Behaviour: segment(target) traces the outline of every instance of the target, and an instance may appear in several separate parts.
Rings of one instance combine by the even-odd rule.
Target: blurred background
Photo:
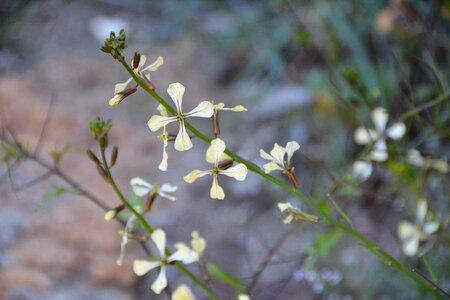
[[[132,196],[129,180],[137,175],[153,183],[168,183],[178,185],[177,202],[158,200],[148,218],[153,225],[166,229],[169,247],[179,241],[189,242],[191,230],[198,230],[208,243],[204,259],[217,263],[247,285],[269,252],[290,227],[282,223],[283,216],[274,203],[291,201],[309,213],[309,208],[252,173],[242,182],[220,178],[226,194],[224,202],[209,199],[210,179],[203,178],[188,186],[182,177],[194,169],[208,169],[204,158],[206,144],[194,139],[194,150],[177,154],[169,145],[169,171],[157,170],[163,145],[145,124],[156,112],[156,102],[140,90],[116,107],[110,107],[106,102],[113,96],[114,84],[125,81],[129,77],[121,65],[98,49],[111,30],[126,29],[128,45],[126,52],[127,62],[138,49],[151,63],[161,54],[165,64],[151,77],[158,93],[167,100],[166,88],[173,81],[186,86],[183,108],[190,110],[201,100],[224,102],[227,107],[241,104],[247,107],[247,113],[224,112],[221,116],[222,137],[229,148],[261,166],[265,163],[258,155],[259,149],[271,150],[275,142],[284,145],[294,139],[302,146],[293,159],[302,192],[331,209],[328,192],[346,213],[357,230],[368,236],[410,267],[420,270],[447,292],[450,288],[449,230],[449,173],[409,165],[404,158],[408,149],[417,148],[424,156],[445,160],[450,154],[450,113],[448,97],[450,1],[370,1],[229,0],[225,1],[143,1],[135,0],[51,1],[2,0],[0,4],[0,118],[4,134],[13,134],[23,146],[51,165],[56,153],[65,154],[59,164],[60,170],[112,208],[120,203],[85,154],[87,148],[98,150],[90,136],[88,122],[98,116],[114,120],[109,143],[119,146],[119,159],[113,175],[126,195]],[[120,224],[104,222],[104,212],[56,176],[46,176],[46,170],[31,159],[18,159],[2,144],[0,175],[0,299],[168,299],[165,293],[158,297],[149,290],[156,273],[139,279],[132,273],[132,261],[146,256],[137,243],[129,243],[123,267],[115,264],[120,251]],[[427,294],[407,278],[385,265],[357,242],[323,222],[302,224],[272,257],[252,294],[252,299],[425,299]],[[437,98],[445,100],[406,118],[407,133],[402,140],[389,145],[392,154],[387,162],[375,165],[371,178],[360,185],[351,175],[351,165],[365,150],[353,141],[353,130],[363,124],[371,128],[370,111],[377,106],[385,106],[393,122],[406,113]],[[417,199],[426,198],[432,213],[441,225],[439,232],[426,244],[428,272],[421,258],[404,256],[397,233],[397,226],[401,220],[415,221]],[[207,298],[173,267],[168,274],[172,288],[183,282],[190,284],[198,299]],[[216,280],[210,284],[222,299],[234,299],[234,287]],[[210,121],[198,119],[191,122],[205,132],[210,132]]]

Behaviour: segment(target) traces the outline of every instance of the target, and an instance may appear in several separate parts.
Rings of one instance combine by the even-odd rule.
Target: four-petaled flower
[[[182,101],[185,90],[184,86],[179,83],[173,83],[168,86],[167,92],[175,104],[177,112],[176,116],[153,115],[148,122],[148,125],[151,131],[157,131],[162,127],[172,122],[178,121],[180,128],[175,141],[175,149],[179,151],[184,151],[192,148],[192,143],[185,126],[185,119],[191,117],[195,117],[210,118],[213,114],[213,104],[209,101],[201,101],[194,109],[189,112],[185,113],[182,110]]]
[[[223,160],[225,156],[224,152],[226,148],[225,143],[220,139],[214,139],[211,144],[207,151],[206,156],[206,162],[213,164],[213,168],[207,171],[195,170],[186,175],[184,179],[187,183],[191,183],[199,178],[209,174],[209,175],[213,176],[213,181],[212,186],[210,190],[210,197],[214,199],[218,199],[222,200],[225,196],[224,192],[222,188],[218,183],[218,175],[224,175],[235,178],[237,180],[242,181],[246,178],[248,171],[247,167],[241,163],[231,167],[230,168],[228,163],[225,167],[220,164]]]
[[[271,172],[275,170],[286,171],[290,169],[290,161],[292,157],[294,152],[298,150],[300,146],[297,142],[291,141],[286,144],[286,147],[282,147],[275,143],[273,148],[269,154],[262,149],[260,149],[259,153],[262,158],[271,161],[264,165],[264,170],[266,174]]]
[[[370,158],[374,161],[382,162],[386,161],[388,157],[386,141],[386,137],[395,140],[402,138],[406,130],[405,124],[401,122],[394,123],[390,127],[386,128],[389,117],[384,108],[377,107],[372,112],[371,116],[375,129],[368,129],[362,126],[357,128],[354,134],[354,139],[357,144],[365,145],[374,143],[373,147],[370,153]]]
[[[281,212],[287,212],[288,216],[283,220],[283,223],[288,224],[290,224],[294,219],[300,221],[318,222],[319,220],[320,219],[316,216],[311,214],[306,213],[295,207],[288,202],[284,203],[278,203],[277,205]]]
[[[146,82],[150,80],[150,76],[149,71],[156,71],[164,62],[163,57],[159,56],[153,63],[146,67],[142,68],[146,61],[146,57],[143,55],[139,55],[140,58],[137,67],[133,69],[134,73],[139,76],[146,81]],[[130,77],[126,82],[115,84],[114,97],[109,100],[109,105],[112,106],[119,104],[124,98],[136,91],[136,86],[128,88],[128,87],[133,80],[134,79]],[[132,65],[135,64],[133,60]]]
[[[150,193],[155,193],[162,197],[163,197],[170,200],[176,200],[176,197],[173,196],[168,193],[174,193],[177,189],[177,186],[175,186],[168,184],[164,184],[160,187],[157,186],[159,185],[153,185],[139,177],[136,177],[130,180],[130,184],[134,193],[139,197],[142,197]]]
[[[167,257],[165,252],[166,238],[165,232],[161,229],[156,229],[151,235],[151,240],[155,243],[160,255],[160,259],[154,260],[135,260],[133,266],[133,270],[136,275],[141,276],[156,268],[161,268],[157,278],[154,282],[151,287],[154,292],[158,295],[167,285],[166,266],[177,261],[187,264],[192,263],[198,260],[196,253],[186,245],[182,243],[178,243],[175,245],[176,251]]]
[[[426,221],[427,213],[428,208],[426,200],[420,200],[417,204],[416,220],[416,224],[406,221],[400,222],[397,229],[398,235],[402,243],[402,249],[404,253],[408,256],[415,256],[419,249],[419,243],[425,240],[439,229],[439,222],[435,221]]]

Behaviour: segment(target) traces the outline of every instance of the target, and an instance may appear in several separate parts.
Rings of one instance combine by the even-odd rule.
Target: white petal
[[[239,294],[238,296],[238,300],[250,300],[250,297],[246,294]]]
[[[352,167],[352,173],[355,178],[362,182],[368,179],[372,173],[373,168],[372,167],[372,163],[364,161],[358,160],[356,161],[355,161]]]
[[[136,177],[130,180],[130,184],[134,193],[139,197],[145,196],[147,194],[153,190],[153,186],[148,182],[138,177]]]
[[[419,223],[420,225],[424,224],[425,219],[427,212],[428,209],[426,200],[424,199],[417,201],[416,221],[418,225]]]
[[[424,158],[418,150],[414,149],[411,149],[407,151],[407,161],[411,164],[416,166],[421,167],[425,164],[425,160]]]
[[[403,242],[403,245],[402,249],[404,253],[408,256],[413,256],[417,253],[419,245],[419,237],[418,235],[414,235],[414,236],[407,240]]]
[[[191,117],[198,117],[207,118],[211,117],[214,113],[213,105],[211,102],[207,101],[203,101],[197,105],[194,109],[189,112],[184,114],[186,118]]]
[[[161,192],[168,193],[172,193],[176,191],[177,191],[178,187],[174,185],[167,184],[163,184],[159,189],[158,191]]]
[[[264,159],[272,161],[274,158],[271,156],[266,152],[262,149],[259,150],[260,157],[262,157]]]
[[[387,129],[386,134],[386,135],[392,139],[397,140],[403,137],[406,131],[406,127],[404,123],[399,122],[392,125]]]
[[[112,98],[108,101],[108,103],[111,107],[112,106],[118,105],[122,100],[123,102],[124,96],[121,94],[117,94]]]
[[[196,299],[189,287],[186,285],[180,285],[174,292],[172,295],[171,300],[196,300]]]
[[[164,61],[162,56],[159,56],[153,63],[143,69],[142,72],[149,71],[156,71],[162,64],[163,66]],[[142,59],[142,54],[141,56],[141,61]],[[145,64],[145,61],[144,62]]]
[[[416,225],[406,221],[403,221],[399,223],[397,230],[398,235],[401,240],[407,240],[412,238],[413,236],[418,234],[418,230],[416,226]]]
[[[234,178],[239,181],[243,181],[246,178],[248,171],[247,167],[244,164],[240,163],[235,166],[231,167],[226,170],[221,170],[220,169],[219,174]]]
[[[217,138],[213,140],[212,140],[210,145],[207,150],[206,155],[206,161],[210,163],[212,163],[216,166],[217,166],[221,159],[223,155],[226,148],[224,141],[218,138]]]
[[[153,262],[146,260],[135,260],[133,264],[133,270],[136,275],[141,276],[147,273],[151,270],[155,268],[160,266],[160,262],[158,261]]]
[[[430,235],[434,233],[438,230],[439,226],[439,222],[428,222],[424,224],[423,229],[423,230],[426,235]]]
[[[165,257],[165,250],[166,240],[166,236],[165,232],[161,229],[155,229],[151,235],[151,238],[155,244],[160,254],[161,259],[162,258]]]
[[[186,130],[183,119],[179,123],[180,128],[175,141],[175,145],[174,146],[176,150],[180,151],[184,151],[188,150],[192,148],[192,143],[190,138]]]
[[[288,209],[292,207],[290,203],[286,202],[287,203],[278,203],[277,205],[281,212],[283,212]]]
[[[160,171],[167,171],[168,165],[168,155],[166,149],[168,145],[168,139],[166,138],[164,138],[163,143],[163,154],[161,162],[158,167]]]
[[[376,107],[372,112],[371,116],[376,129],[380,132],[384,132],[386,127],[386,126],[389,116],[386,111],[386,110],[380,107]]]
[[[284,156],[286,152],[286,149],[280,146],[276,143],[275,143],[273,148],[270,153],[274,160],[274,162],[283,167],[284,165]]]
[[[231,108],[232,111],[239,112],[243,112],[248,110],[242,105],[236,105],[238,106],[233,106],[235,107]]]
[[[192,171],[184,177],[184,181],[188,183],[192,183],[197,180],[197,179],[206,175],[210,174],[210,171],[205,171],[196,170]]]
[[[291,141],[287,143],[285,148],[286,150],[287,157],[287,161],[290,162],[291,156],[292,158],[293,153],[299,149],[300,149],[300,145],[295,141]]]
[[[147,124],[148,124],[149,129],[153,132],[158,130],[164,126],[165,126],[168,124],[177,120],[177,118],[173,116],[174,117],[168,117],[157,115],[153,115],[149,120]]]
[[[163,105],[159,104],[157,108],[157,109],[160,113],[162,117],[163,116],[168,117],[169,115],[167,110]]]
[[[129,84],[133,79],[134,78],[129,78],[128,80],[122,83],[119,83],[115,85],[114,93],[117,94],[122,93],[125,89],[126,91],[126,89]]]
[[[169,94],[176,106],[177,112],[181,113],[182,111],[182,104],[183,96],[185,91],[185,87],[181,84],[177,82],[169,85],[167,92]]]
[[[448,163],[444,160],[440,159],[433,159],[435,160],[431,160],[430,165],[431,167],[444,174],[449,172],[450,171],[450,167]]]
[[[288,214],[288,216],[287,216],[283,219],[283,223],[286,224],[290,224],[294,218],[293,214]]]
[[[175,261],[180,261],[184,263],[182,264],[189,264],[198,261],[199,258],[196,252],[189,248],[186,244],[182,243],[177,243],[175,246],[176,250],[167,260],[169,263]]]
[[[118,266],[122,266],[123,265],[123,261],[125,252],[126,245],[127,245],[129,241],[127,235],[127,233],[124,233],[124,236],[122,238],[120,248],[120,253],[118,259],[117,258],[116,263]]]
[[[366,129],[365,127],[359,127],[355,130],[354,135],[354,139],[357,144],[364,145],[368,144],[376,140],[378,135],[376,132],[370,129]]]
[[[161,266],[160,272],[157,278],[154,282],[151,287],[153,291],[157,294],[160,294],[163,289],[166,288],[167,284],[166,272],[165,269],[166,268],[163,264],[163,266]]]
[[[378,162],[383,162],[387,160],[388,156],[386,142],[384,139],[379,139],[375,144],[370,154],[371,159]]]
[[[274,162],[270,162],[264,165],[264,170],[266,174],[270,173],[270,172],[275,170],[279,170],[283,171],[284,169]]]
[[[195,230],[191,234],[192,238],[191,243],[191,247],[196,251],[199,256],[201,256],[205,249],[207,244],[205,239],[204,238],[200,236],[199,232]]]
[[[210,197],[213,199],[217,199],[222,200],[226,197],[222,188],[218,183],[218,179],[216,174],[214,177],[213,175],[213,181],[212,186],[210,190]]]

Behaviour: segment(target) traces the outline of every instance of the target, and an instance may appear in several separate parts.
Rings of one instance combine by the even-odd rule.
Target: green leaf
[[[207,263],[207,270],[209,274],[213,279],[231,286],[236,290],[236,293],[241,293],[245,291],[245,287],[237,277],[231,274],[226,272],[217,264],[213,263],[209,263],[208,265]]]

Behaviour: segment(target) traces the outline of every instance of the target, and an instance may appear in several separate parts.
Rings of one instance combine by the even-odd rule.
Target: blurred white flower
[[[439,229],[439,222],[435,221],[426,221],[427,213],[428,208],[426,200],[420,200],[417,204],[416,220],[415,224],[407,221],[403,221],[399,223],[397,230],[398,235],[402,244],[402,249],[406,256],[412,256],[416,255],[419,249],[419,243],[425,240]]]
[[[137,66],[133,70],[136,75],[139,76],[147,82],[150,80],[150,71],[156,71],[164,62],[163,57],[159,56],[153,63],[148,66],[144,68],[143,67],[146,61],[146,57],[143,55],[136,55],[132,62],[132,65],[135,65],[134,59],[139,58],[139,62],[136,62]],[[130,77],[126,82],[115,84],[114,97],[109,100],[109,105],[112,106],[119,104],[121,101],[131,93],[134,93],[136,90],[136,84],[134,87],[128,88],[130,84],[134,79]]]
[[[133,266],[133,270],[136,275],[141,276],[156,268],[161,268],[157,278],[154,282],[151,287],[156,294],[160,294],[161,292],[167,285],[166,269],[167,265],[175,261],[179,261],[185,264],[188,264],[198,260],[194,252],[186,245],[182,243],[175,244],[176,251],[167,257],[165,253],[166,235],[162,229],[156,229],[151,235],[151,240],[155,243],[160,255],[160,259],[156,260],[135,260]]]
[[[390,127],[386,128],[389,117],[385,109],[378,107],[372,111],[371,117],[375,128],[373,129],[368,129],[362,126],[357,128],[354,134],[354,139],[357,144],[365,145],[374,143],[370,156],[372,160],[380,162],[386,161],[388,157],[386,141],[386,138],[390,138],[394,140],[397,140],[403,137],[406,131],[406,127],[404,123],[400,122],[392,124]]]
[[[187,285],[180,285],[173,293],[171,297],[171,300],[196,300],[195,296]]]
[[[359,181],[362,182],[368,179],[372,173],[373,170],[372,163],[366,161],[358,160],[353,163],[352,168],[352,173],[355,178]]]
[[[275,143],[273,148],[270,152],[270,154],[266,153],[263,149],[260,149],[259,153],[262,158],[271,161],[264,165],[264,170],[266,174],[274,170],[287,171],[291,168],[290,165],[290,161],[292,157],[294,152],[298,150],[300,146],[297,142],[291,141],[286,144],[286,147],[282,147]]]
[[[288,202],[284,203],[278,203],[277,205],[281,212],[287,212],[288,216],[283,220],[283,223],[288,224],[290,224],[294,219],[300,221],[318,222],[319,220],[320,219],[316,216],[311,214],[306,213],[295,207]]]
[[[155,193],[164,198],[171,200],[176,200],[176,197],[169,195],[177,190],[177,186],[175,186],[168,184],[164,184],[160,187],[157,185],[153,185],[139,177],[136,177],[130,180],[130,184],[134,193],[139,197],[142,197],[150,193]]]
[[[210,175],[213,177],[213,181],[212,186],[210,190],[210,197],[213,199],[218,199],[222,200],[226,197],[222,188],[218,183],[218,175],[225,175],[229,177],[232,177],[239,181],[243,181],[246,178],[248,171],[247,167],[244,164],[240,163],[235,166],[230,167],[226,168],[222,168],[219,163],[223,160],[226,147],[225,143],[220,139],[214,139],[208,149],[206,155],[206,161],[214,165],[212,169],[207,171],[195,170],[186,175],[184,179],[187,183],[191,183],[197,180],[197,179],[206,175]]]
[[[415,149],[411,149],[409,150],[408,150],[406,158],[408,162],[412,165],[426,169],[431,168],[436,170],[442,173],[448,173],[450,169],[449,165],[446,160],[440,159],[434,159],[427,157],[423,157],[419,151]]]
[[[197,253],[198,257],[201,257],[205,249],[207,244],[205,239],[201,236],[197,230],[193,231],[192,230],[191,237],[192,235],[191,245],[192,249]]]
[[[246,294],[239,294],[237,297],[238,300],[251,300],[250,296]]]
[[[168,93],[175,104],[177,112],[176,116],[153,115],[148,122],[148,125],[151,131],[156,131],[167,124],[178,121],[180,128],[175,141],[175,150],[182,151],[188,150],[193,147],[191,140],[186,130],[184,122],[186,118],[195,117],[210,118],[213,114],[213,104],[208,101],[201,101],[194,109],[187,113],[183,113],[182,108],[182,103],[185,87],[181,84],[179,82],[170,84],[167,90]]]

